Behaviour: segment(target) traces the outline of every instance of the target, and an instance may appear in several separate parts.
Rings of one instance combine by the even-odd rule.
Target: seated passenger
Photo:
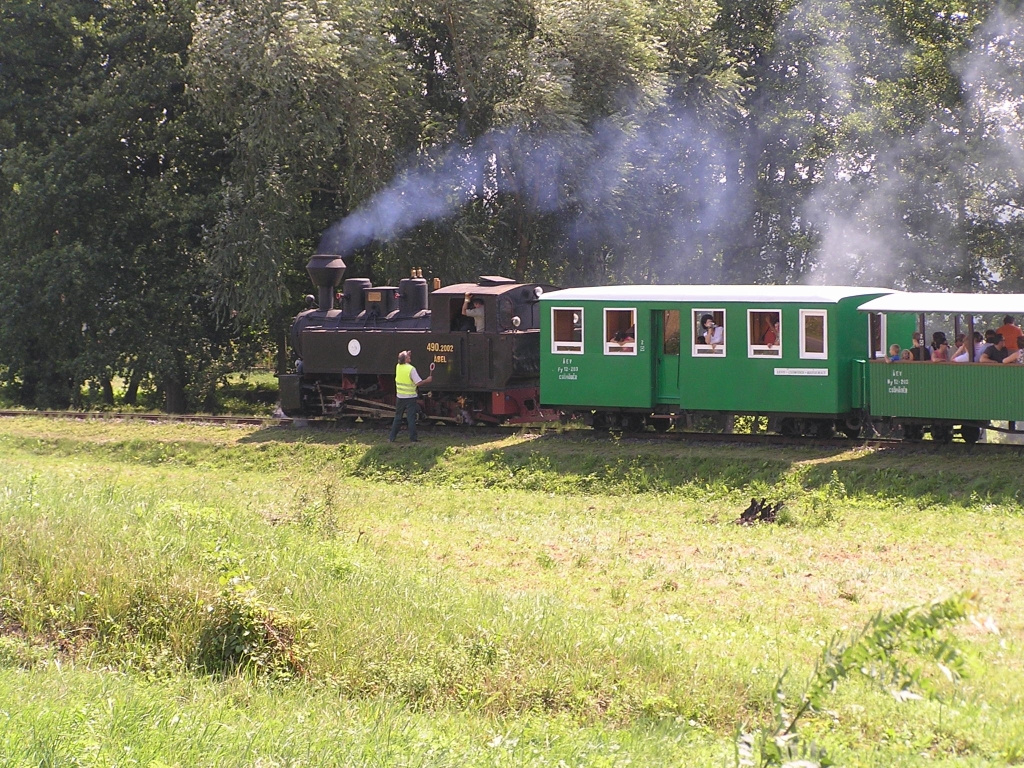
[[[462,309],[462,315],[471,318],[474,322],[476,332],[483,332],[485,328],[485,313],[483,299],[472,297],[472,294],[467,292],[464,298],[464,303]]]
[[[1003,319],[1003,325],[995,331],[1003,336],[1004,341],[1007,351],[1012,353],[1018,350],[1019,346],[1019,340],[1024,333],[1019,326],[1015,325],[1015,318],[1011,315],[1006,315]]]
[[[980,361],[981,356],[985,350],[991,343],[987,338],[990,338],[994,331],[986,331],[986,336],[984,339],[979,331],[975,331],[973,336],[974,344],[974,354],[973,361],[976,362]]]
[[[611,341],[611,343],[619,348],[619,351],[628,352],[632,352],[634,348],[634,344],[635,340],[631,330],[619,331],[613,334]]]
[[[1024,364],[1024,345],[1015,351],[1007,354],[1003,361],[1004,364],[1011,363],[1015,363]]]
[[[892,344],[889,349],[889,353],[888,358],[890,362],[897,362],[901,360],[901,347],[897,344]]]
[[[913,357],[912,350],[908,349],[904,349],[900,354],[900,361],[913,361]]]
[[[993,336],[994,343],[986,348],[980,358],[980,362],[985,363],[1002,363],[1004,359],[1008,356],[1002,336],[996,332]]]
[[[965,333],[959,333],[956,337],[954,346],[950,353],[950,362],[967,362],[969,358],[968,355],[968,350]]]
[[[767,347],[772,348],[778,344],[780,332],[780,321],[775,318],[763,335],[762,341]]]
[[[946,336],[943,332],[939,331],[933,334],[933,339],[931,347],[931,361],[936,362],[947,362],[949,359],[949,345]]]
[[[914,361],[925,361],[930,360],[930,353],[928,349],[925,345],[924,336],[921,332],[914,332],[912,338],[913,346],[911,350],[911,356]]]

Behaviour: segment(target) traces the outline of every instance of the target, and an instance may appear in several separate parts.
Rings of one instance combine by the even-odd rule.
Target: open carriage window
[[[780,310],[748,310],[748,330],[749,336],[748,357],[781,357],[782,343],[781,314]]]
[[[694,309],[693,314],[692,336],[694,356],[724,356],[726,340],[725,331],[725,314],[723,309]]]
[[[605,354],[636,354],[636,309],[606,309],[604,315],[604,326]]]
[[[680,338],[681,334],[680,319],[680,312],[677,310],[665,310],[663,314],[663,354],[668,355],[680,355]]]
[[[827,341],[827,313],[823,311],[800,310],[800,357],[804,359],[824,359],[828,358]]]
[[[552,308],[552,353],[583,352],[583,308]]]
[[[885,345],[886,331],[885,315],[880,313],[869,313],[869,355],[871,359],[886,359],[887,346]]]

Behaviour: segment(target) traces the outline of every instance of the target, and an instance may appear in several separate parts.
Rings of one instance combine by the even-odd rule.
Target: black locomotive
[[[539,409],[539,297],[554,286],[519,283],[505,277],[480,277],[478,282],[442,286],[435,277],[432,287],[417,271],[394,286],[374,286],[365,278],[342,279],[346,266],[338,255],[314,255],[306,267],[319,295],[308,299],[313,308],[298,314],[291,328],[290,342],[297,357],[295,373],[280,376],[281,407],[288,416],[309,416],[382,418],[394,413],[396,360],[400,350],[411,350],[414,364],[424,378],[430,370],[433,381],[421,402],[424,419],[459,423],[537,421],[555,416]],[[467,293],[483,303],[483,331],[476,331],[473,319],[462,314]],[[335,306],[336,290],[341,283],[340,307]]]

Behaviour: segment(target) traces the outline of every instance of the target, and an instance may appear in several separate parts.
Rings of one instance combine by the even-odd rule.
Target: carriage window
[[[884,342],[886,334],[886,330],[885,315],[878,313],[869,313],[869,355],[871,359],[884,359],[886,356],[886,346]]]
[[[826,359],[828,355],[827,348],[827,313],[820,311],[800,310],[800,357],[804,359]]]
[[[560,309],[552,308],[552,353],[576,352],[583,353],[583,308],[572,308]]]
[[[782,342],[781,327],[781,312],[777,310],[748,310],[748,330],[749,336],[748,357],[781,357]]]
[[[663,354],[668,355],[680,355],[680,312],[677,310],[665,310],[663,314]]]
[[[605,354],[636,354],[636,309],[606,309],[604,315],[604,326]]]
[[[725,334],[724,309],[695,309],[693,313],[692,352],[693,356],[703,356],[710,355],[725,356]]]

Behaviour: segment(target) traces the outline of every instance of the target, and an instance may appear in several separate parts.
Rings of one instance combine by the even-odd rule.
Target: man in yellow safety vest
[[[396,386],[396,401],[395,414],[388,441],[393,443],[397,436],[403,415],[407,418],[410,441],[417,442],[416,429],[416,417],[418,409],[417,394],[417,387],[430,384],[432,380],[432,375],[422,379],[411,362],[411,351],[407,350],[399,353],[395,376]]]

